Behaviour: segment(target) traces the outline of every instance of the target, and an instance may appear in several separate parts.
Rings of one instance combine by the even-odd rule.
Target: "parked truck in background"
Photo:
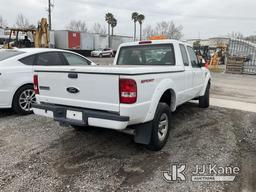
[[[177,107],[193,99],[198,99],[200,107],[207,108],[209,104],[210,85],[211,77],[209,71],[198,60],[192,47],[187,44],[173,40],[160,40],[158,41],[145,41],[121,44],[116,55],[113,66],[94,66],[80,67],[76,66],[52,67],[39,67],[35,70],[34,81],[37,103],[32,106],[35,114],[52,118],[62,124],[66,124],[78,129],[84,129],[88,126],[98,127],[112,129],[122,131],[133,130],[135,142],[146,145],[149,150],[161,150],[167,141],[171,126],[172,119],[171,113],[175,111]]]

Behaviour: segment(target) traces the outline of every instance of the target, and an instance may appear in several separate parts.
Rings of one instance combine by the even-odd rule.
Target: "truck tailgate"
[[[39,92],[41,92],[37,96],[40,102],[52,103],[62,105],[77,107],[92,109],[108,111],[119,112],[119,75],[98,74],[78,73],[74,72],[56,71],[47,72],[47,71],[36,72],[38,76],[39,86]]]

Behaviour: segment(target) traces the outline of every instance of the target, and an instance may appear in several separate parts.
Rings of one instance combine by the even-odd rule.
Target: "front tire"
[[[208,108],[210,105],[210,83],[208,83],[204,96],[199,97],[199,107],[202,108]]]
[[[33,113],[32,108],[32,104],[36,102],[35,91],[34,93],[33,86],[31,85],[26,85],[22,87],[15,93],[13,100],[13,102],[12,107],[15,112],[22,115],[26,115],[31,114]]]
[[[169,106],[165,103],[159,103],[156,111],[155,116],[152,123],[153,128],[152,129],[151,141],[150,142],[147,146],[148,149],[152,151],[158,151],[162,149],[166,143],[169,136],[169,133],[171,125],[171,111]]]

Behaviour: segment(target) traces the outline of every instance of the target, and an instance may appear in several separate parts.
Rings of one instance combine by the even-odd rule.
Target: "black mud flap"
[[[153,126],[152,125],[152,121],[150,122],[146,122],[148,123],[141,124],[134,126],[135,132],[134,139],[135,143],[143,144],[147,145],[149,144],[151,139]]]

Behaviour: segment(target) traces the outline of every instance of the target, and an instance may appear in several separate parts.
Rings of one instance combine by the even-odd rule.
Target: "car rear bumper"
[[[74,108],[66,106],[58,106],[51,104],[33,104],[33,110],[35,114],[51,118],[58,122],[71,125],[84,126],[92,126],[105,128],[117,130],[122,130],[126,128],[128,124],[130,118],[127,116],[120,116],[119,114],[110,112],[100,111],[88,109],[80,108]]]

